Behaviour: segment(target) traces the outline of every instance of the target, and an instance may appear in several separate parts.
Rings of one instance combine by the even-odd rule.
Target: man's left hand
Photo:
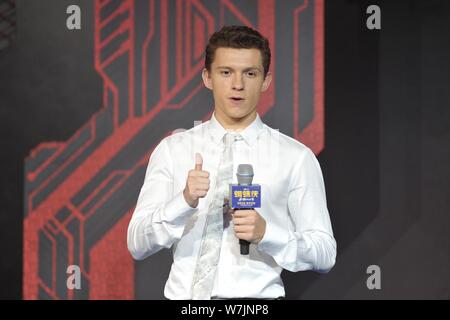
[[[259,243],[263,237],[265,233],[266,226],[266,222],[262,216],[254,209],[246,210],[233,210],[232,208],[231,212],[233,219],[234,227],[234,231],[238,239],[246,240],[252,243]]]

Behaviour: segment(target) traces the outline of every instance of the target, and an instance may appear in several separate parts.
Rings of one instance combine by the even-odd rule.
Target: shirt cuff
[[[278,255],[285,249],[289,239],[288,233],[287,231],[272,223],[266,223],[266,228],[264,236],[258,244],[257,249],[274,257]]]
[[[183,191],[179,192],[172,200],[167,203],[165,207],[163,220],[170,224],[175,225],[184,225],[186,219],[194,213],[197,209],[190,206],[186,201],[183,194]]]

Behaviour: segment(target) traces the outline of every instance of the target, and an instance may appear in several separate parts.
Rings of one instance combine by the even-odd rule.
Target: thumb
[[[201,172],[202,168],[203,160],[201,155],[200,153],[196,153],[195,156],[195,170],[200,170]]]

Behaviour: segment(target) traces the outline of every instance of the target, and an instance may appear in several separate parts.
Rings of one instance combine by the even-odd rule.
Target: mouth
[[[234,96],[236,97],[231,97],[229,98],[233,104],[240,104],[244,102],[246,100],[242,97]]]

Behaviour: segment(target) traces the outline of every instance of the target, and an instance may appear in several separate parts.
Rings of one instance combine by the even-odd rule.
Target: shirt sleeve
[[[272,256],[278,264],[285,269],[294,272],[298,271],[311,270],[326,274],[334,266],[336,257],[336,242],[334,238],[326,202],[326,197],[324,184],[320,166],[315,156],[309,148],[298,166],[294,174],[289,188],[288,203],[289,216],[284,226],[266,221],[266,233],[258,245],[258,249]]]
[[[166,141],[162,140],[160,144],[154,150],[150,158],[146,172],[144,182],[139,195],[136,207],[128,227],[127,241],[128,249],[133,257],[139,261],[157,252],[163,248],[170,248],[175,241],[180,239],[183,233],[186,220],[198,209],[190,207],[185,200],[182,191],[174,195],[173,192],[173,162]]]

